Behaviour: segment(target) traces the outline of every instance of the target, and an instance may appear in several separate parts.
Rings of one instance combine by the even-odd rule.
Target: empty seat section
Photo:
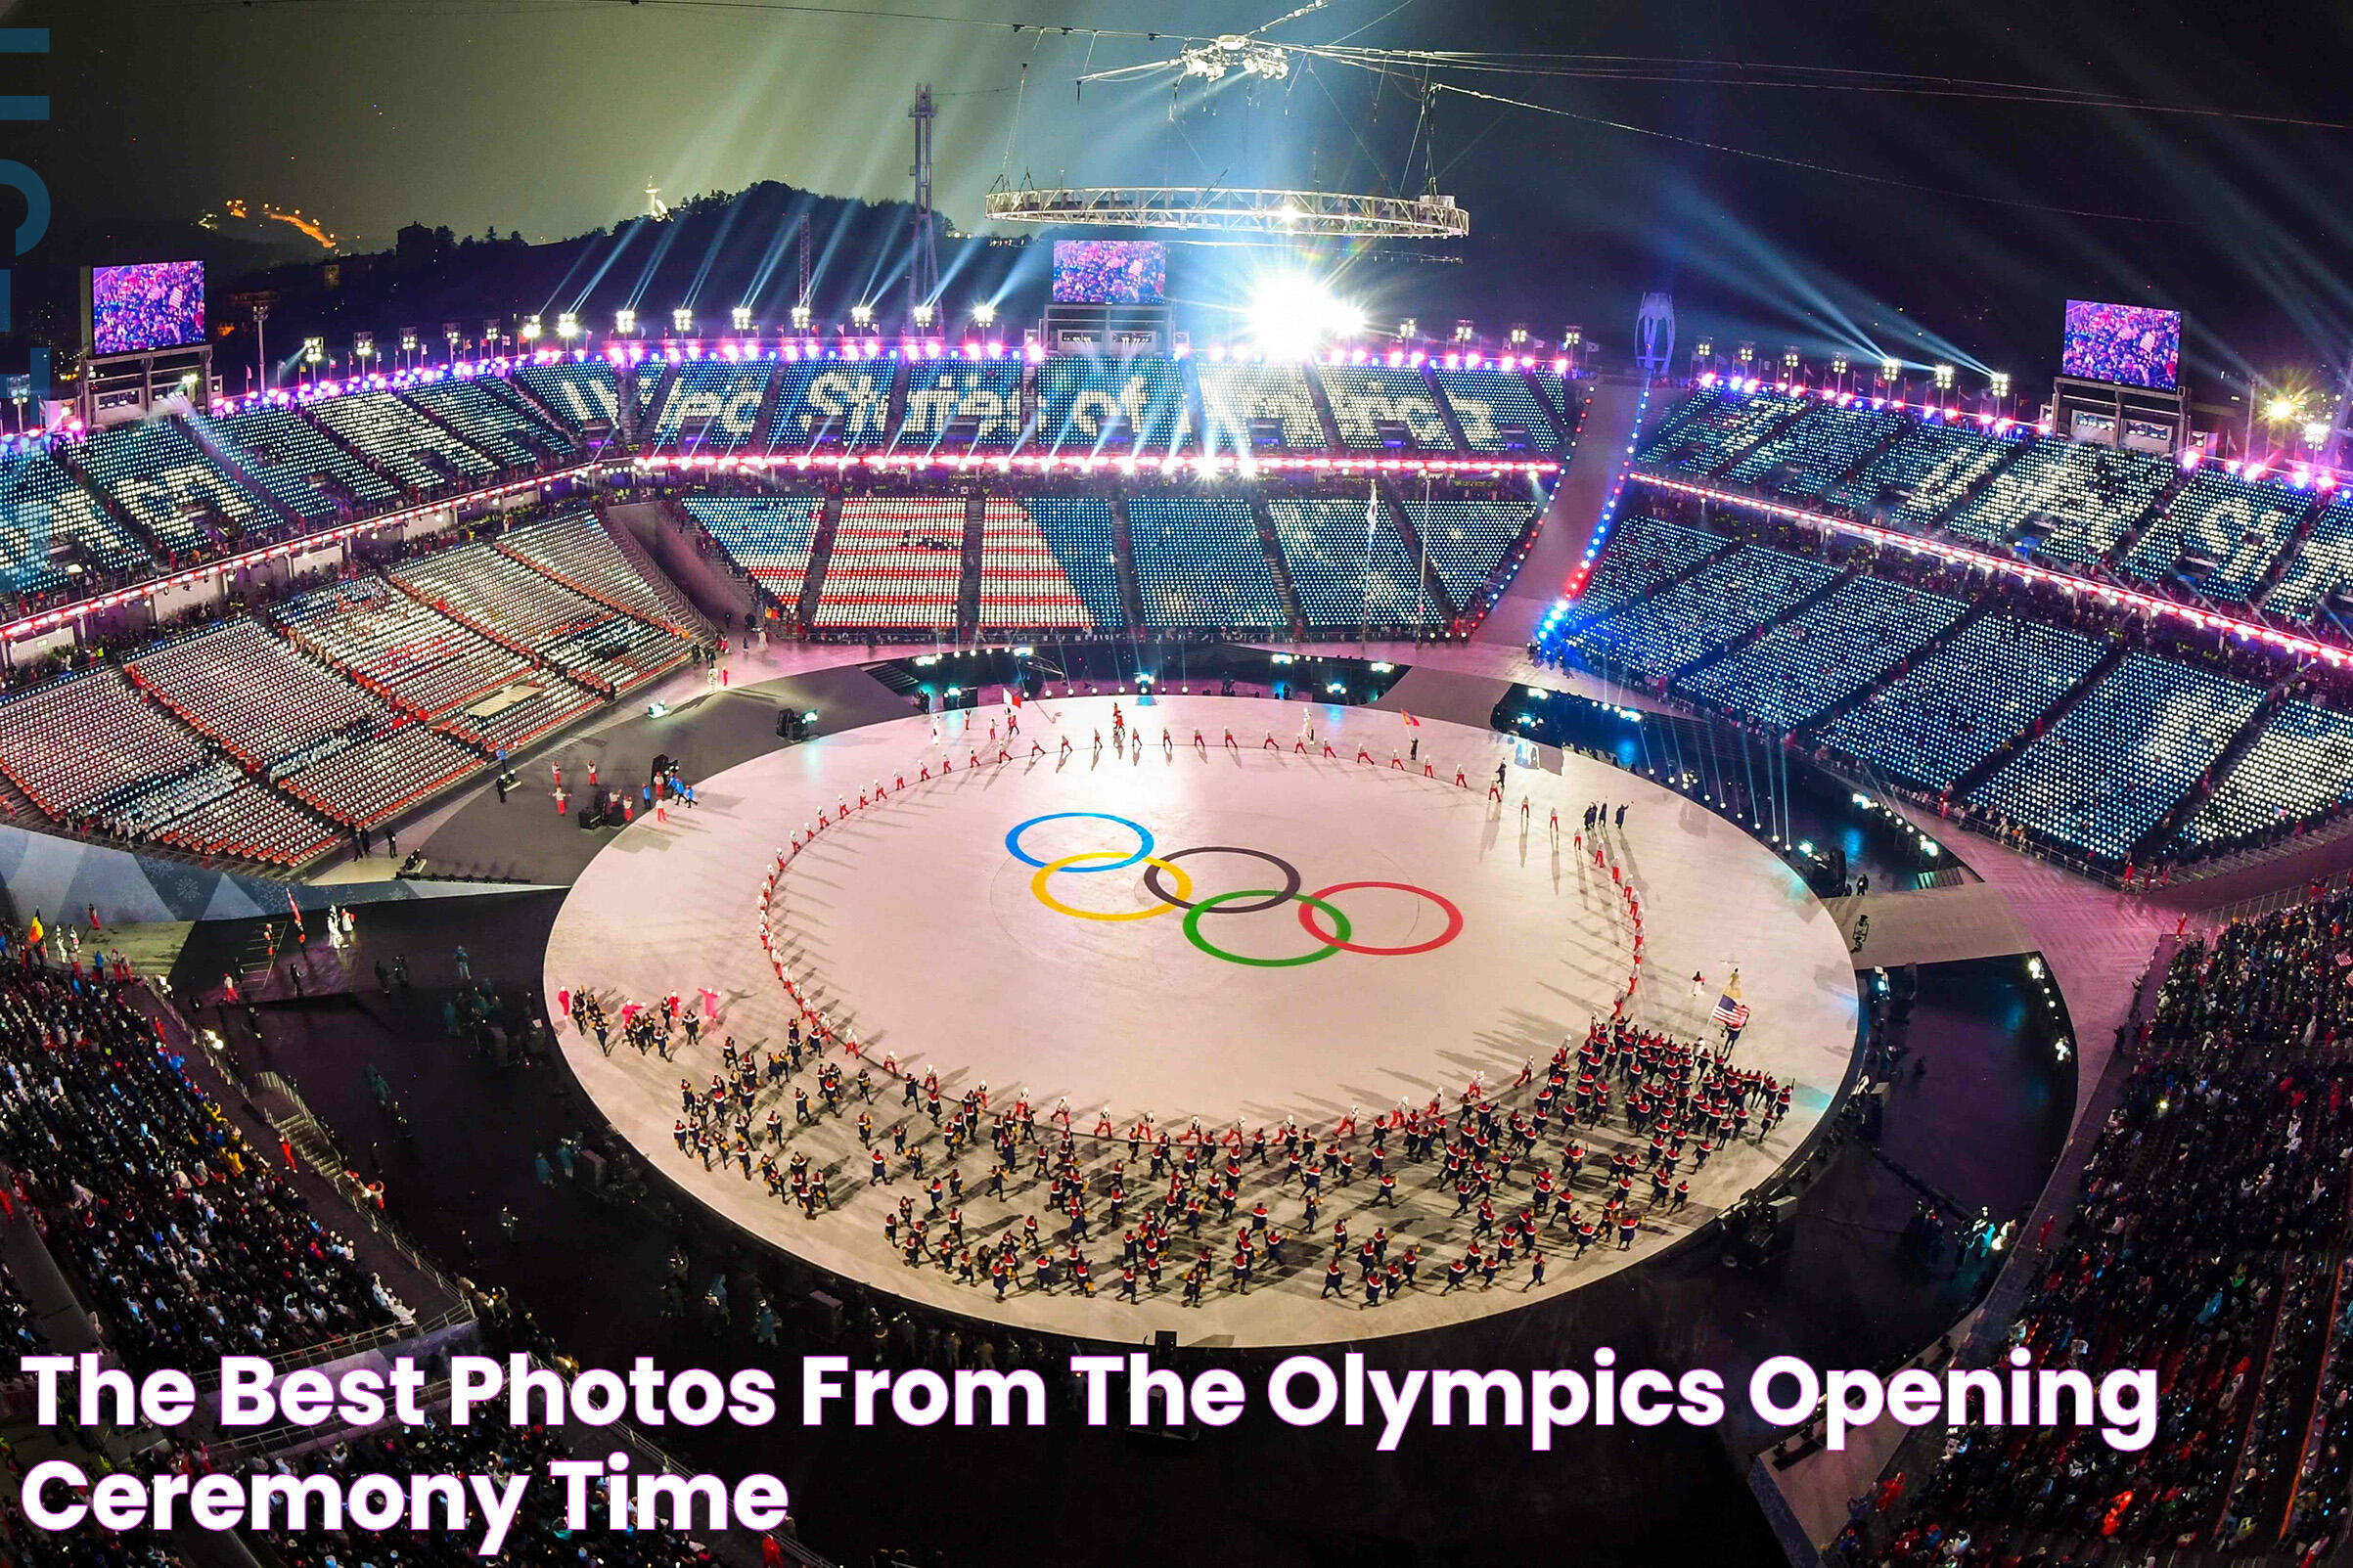
[[[2179,471],[2165,459],[2095,445],[2037,438],[1954,514],[1947,525],[1952,532],[2001,548],[2028,546],[2032,552],[2077,567],[2105,559]]]
[[[249,619],[240,619],[150,649],[124,666],[131,679],[165,706],[253,767],[269,771],[329,739],[365,734],[387,723],[394,715],[385,704]]]
[[[1549,366],[1528,371],[1528,376],[1560,419],[1562,429],[1573,431],[1576,424],[1570,383],[1561,374]]]
[[[1125,358],[1058,355],[1038,367],[1036,380],[1041,436],[1049,451],[1071,455],[1179,451],[1191,443],[1182,378],[1174,361],[1165,358],[1142,355]]]
[[[1464,610],[1492,574],[1540,511],[1544,501],[1445,500],[1426,502],[1407,500],[1406,510],[1425,556],[1438,574],[1454,606]]]
[[[681,506],[757,585],[787,606],[793,605],[801,592],[823,504],[822,498],[793,496],[737,497],[694,496],[682,500]]]
[[[1439,368],[1433,374],[1469,448],[1475,452],[1501,455],[1513,445],[1504,432],[1508,426],[1524,428],[1528,451],[1549,456],[1560,447],[1553,428],[1560,416],[1557,406],[1549,410],[1523,375],[1514,372]]]
[[[759,416],[776,364],[765,360],[693,359],[677,367],[676,380],[647,436],[652,444],[698,449],[734,449],[754,444],[758,436]]]
[[[1011,498],[991,496],[984,501],[976,619],[979,630],[1092,629],[1096,624],[1086,603],[1063,568],[1061,560],[1028,512]]]
[[[0,555],[8,591],[20,594],[47,592],[66,585],[73,579],[68,565],[88,564],[112,573],[147,563],[152,560],[47,451],[29,451],[0,459]]]
[[[1827,404],[1814,406],[1726,469],[1721,476],[1730,483],[1758,485],[1779,494],[1801,500],[1817,499],[1865,459],[1871,451],[1906,426],[1909,417],[1895,410]]]
[[[509,532],[499,542],[500,548],[569,587],[657,626],[686,630],[692,619],[642,573],[594,515],[581,513],[558,517]]]
[[[2177,575],[2205,598],[2230,603],[2244,603],[2260,584],[2312,507],[2312,493],[2276,482],[2244,479],[2215,466],[2198,469],[2160,512],[2122,562],[2125,570],[2144,581],[2158,585]]]
[[[1418,370],[1376,366],[1324,366],[1317,369],[1342,445],[1354,451],[1380,451],[1384,449],[1379,426],[1388,421],[1404,426],[1416,451],[1453,453],[1456,445],[1429,386]]]
[[[1824,587],[1836,573],[1821,562],[1757,546],[1743,546],[1729,557],[1711,562],[1658,594],[1636,601],[1568,639],[1574,646],[1655,677],[1668,677],[1715,649],[1787,613],[1800,601]]]
[[[680,639],[572,591],[487,543],[442,551],[397,569],[390,575],[435,608],[498,641],[527,650],[538,658],[609,695],[627,689],[654,671],[679,663],[687,650]]]
[[[2327,507],[2269,593],[2264,596],[2262,606],[2266,613],[2298,621],[2308,620],[2326,606],[2336,614],[2353,607],[2353,497],[2342,497]]]
[[[161,419],[118,426],[96,434],[76,455],[85,472],[168,550],[185,553],[212,542],[206,519],[217,516],[237,531],[270,526],[278,518],[224,470],[177,420]]]
[[[334,663],[365,688],[408,711],[435,720],[523,678],[529,671],[524,658],[424,605],[381,579],[366,578],[316,589],[271,608],[270,618],[291,640]]]
[[[2135,651],[1969,797],[1972,804],[2110,862],[2126,860],[2134,844],[2179,800],[2213,763],[2260,702],[2264,694],[2254,687]]]
[[[818,627],[953,630],[963,565],[966,502],[960,497],[864,498],[844,500],[813,622]]]
[[[299,768],[279,777],[278,786],[344,825],[373,828],[470,776],[483,764],[479,755],[455,739],[418,721],[397,721],[360,743],[322,752]]]
[[[1822,729],[1819,738],[1831,747],[1932,790],[1950,789],[1965,774],[2028,729],[2100,661],[2102,647],[2076,634],[2000,615],[1987,615],[1965,628],[1939,650]]]
[[[1121,628],[1127,622],[1122,604],[1112,517],[1109,503],[1093,497],[1052,496],[1025,496],[1017,498],[1055,556],[1063,574],[1083,604],[1091,624],[1100,629]]]
[[[1195,361],[1208,446],[1215,451],[1245,454],[1252,451],[1251,422],[1270,419],[1279,425],[1279,450],[1321,451],[1328,443],[1302,370],[1298,365],[1238,365]]]
[[[1022,437],[1021,366],[1018,361],[974,362],[947,361],[908,366],[908,388],[896,445],[907,451],[1005,451],[1014,448]],[[965,432],[951,440],[951,431]]]
[[[1793,729],[1875,682],[1957,620],[1967,607],[1959,601],[1878,578],[1860,577],[1842,584],[1823,599],[1774,626],[1740,651],[1703,668],[1680,686],[1687,693],[1781,730]]]
[[[1269,499],[1267,507],[1303,618],[1313,627],[1428,625],[1444,620],[1443,612],[1423,590],[1419,565],[1406,551],[1383,508],[1371,508],[1362,500],[1323,499]]]
[[[487,457],[429,420],[389,391],[374,391],[324,399],[307,406],[309,415],[407,486],[426,492],[492,476],[497,467]]]
[[[2000,438],[1972,429],[1918,421],[1856,472],[1832,487],[1824,496],[1829,504],[1876,519],[1883,515],[1887,525],[1913,532],[1926,528],[2006,460],[2024,437]]]
[[[527,470],[546,461],[568,459],[580,449],[570,435],[544,422],[502,381],[492,376],[445,381],[412,388],[406,395],[418,408],[502,467]]]
[[[786,363],[779,367],[779,385],[769,436],[774,449],[789,452],[829,448],[861,449],[886,445],[895,362],[882,360],[840,361]]]
[[[1776,427],[1805,406],[1805,400],[1770,391],[1749,392],[1723,386],[1702,387],[1673,411],[1641,447],[1635,463],[1643,469],[1683,477],[1711,476],[1746,453]]]
[[[264,405],[212,422],[208,430],[224,442],[229,457],[245,471],[306,517],[319,519],[336,515],[333,495],[317,488],[313,480],[328,480],[363,508],[399,501],[401,492],[389,479],[337,445],[290,408]]]
[[[1609,531],[1602,557],[1559,622],[1563,636],[1603,618],[1668,578],[1687,570],[1732,543],[1723,535],[1636,514],[1621,517]]]
[[[1145,624],[1154,628],[1279,628],[1287,618],[1248,503],[1227,498],[1137,496],[1127,506]]]
[[[2198,812],[2179,830],[2174,843],[2182,850],[2205,849],[2285,827],[2299,819],[2353,803],[2353,716],[2301,701],[2290,701],[2270,717]]]
[[[530,365],[517,368],[514,379],[553,416],[571,430],[583,432],[608,428],[618,422],[620,399],[616,371],[602,359]]]

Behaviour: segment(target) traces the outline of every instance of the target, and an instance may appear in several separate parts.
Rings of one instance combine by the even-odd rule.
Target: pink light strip
[[[2146,614],[2162,614],[2210,630],[2230,632],[2341,666],[2353,657],[2347,650],[2301,635],[2282,632],[2237,616],[2205,610],[2145,593],[2118,588],[2002,556],[1700,485],[1639,472],[1631,475],[1633,482],[1751,511],[1822,529],[1855,534],[1918,554],[2007,572],[2021,578],[2097,598],[2108,604],[2134,607]]]

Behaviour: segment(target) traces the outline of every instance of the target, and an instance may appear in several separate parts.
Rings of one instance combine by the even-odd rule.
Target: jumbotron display
[[[1052,298],[1055,303],[1085,304],[1159,304],[1165,299],[1165,246],[1155,242],[1097,241],[1056,241],[1053,251]]]
[[[90,316],[92,351],[101,355],[125,354],[202,344],[205,336],[204,262],[191,260],[98,267],[91,269]]]
[[[2120,304],[2069,299],[2066,303],[2061,371],[2066,376],[2160,390],[2173,390],[2177,387],[2182,318],[2180,312]]]

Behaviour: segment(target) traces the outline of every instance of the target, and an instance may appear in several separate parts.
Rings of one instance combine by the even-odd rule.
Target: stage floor
[[[1521,1305],[1639,1260],[1756,1184],[1804,1139],[1843,1076],[1855,1040],[1854,970],[1833,920],[1785,865],[1726,821],[1611,766],[1570,755],[1558,774],[1527,765],[1509,737],[1391,713],[1181,695],[1125,711],[1129,743],[1114,745],[1110,697],[1032,704],[1003,764],[988,737],[997,710],[952,715],[936,747],[928,719],[893,721],[776,751],[696,784],[700,804],[625,829],[588,867],[566,901],[548,947],[546,990],[595,990],[610,1006],[715,991],[721,1022],[679,1063],[567,1035],[566,1058],[601,1108],[654,1163],[717,1211],[814,1264],[947,1310],[1113,1340],[1173,1327],[1188,1341],[1284,1345],[1404,1331]],[[1444,1268],[1470,1236],[1431,1167],[1399,1163],[1399,1206],[1371,1211],[1372,1182],[1326,1193],[1324,1216],[1422,1248],[1422,1286],[1375,1309],[1319,1298],[1330,1241],[1287,1249],[1287,1267],[1239,1295],[1226,1288],[1231,1224],[1174,1237],[1179,1257],[1209,1244],[1220,1274],[1202,1308],[1179,1307],[1178,1267],[1139,1305],[1117,1300],[1117,1234],[1094,1239],[1095,1298],[1023,1286],[1002,1302],[933,1267],[908,1268],[882,1235],[882,1219],[911,1181],[870,1190],[856,1111],[792,1130],[792,1083],[760,1098],[784,1107],[788,1144],[827,1168],[836,1209],[812,1222],[728,1168],[706,1172],[672,1143],[679,1077],[708,1081],[722,1033],[765,1050],[794,1010],[758,941],[762,879],[792,835],[902,776],[909,786],[829,828],[779,875],[769,914],[778,958],[871,1062],[937,1073],[948,1098],[985,1083],[993,1108],[1024,1097],[1045,1114],[1063,1101],[1082,1136],[1100,1121],[1272,1129],[1288,1114],[1312,1131],[1440,1098],[1451,1109],[1474,1079],[1511,1104],[1520,1070],[1609,1013],[1633,960],[1633,926],[1611,874],[1574,842],[1588,801],[1628,802],[1627,825],[1603,846],[1642,898],[1646,957],[1631,1015],[1689,1037],[1711,1033],[1706,1014],[1735,965],[1753,1018],[1735,1059],[1797,1084],[1792,1114],[1764,1142],[1742,1142],[1694,1174],[1691,1207],[1651,1217],[1633,1250],[1548,1248],[1548,1283],[1531,1293],[1523,1263],[1487,1288],[1440,1294]],[[968,1237],[982,1240],[1034,1212],[1049,1234],[1062,1230],[1026,1172],[1000,1202],[979,1195],[994,1155],[984,1144],[963,1154]],[[1247,1174],[1238,1219],[1264,1196],[1279,1230],[1298,1230],[1298,1187],[1277,1188],[1281,1160]],[[892,1093],[870,1106],[882,1139],[905,1117],[911,1140],[944,1152],[930,1121]],[[1622,1125],[1580,1133],[1592,1154],[1581,1190],[1598,1209],[1608,1152],[1629,1137]],[[1126,1145],[1085,1142],[1095,1184]],[[1416,740],[1438,776],[1389,765]],[[1132,1202],[1159,1196],[1141,1170],[1127,1181]],[[1294,749],[1306,715],[1320,734],[1305,755]],[[1500,762],[1507,770],[1501,806],[1485,793]]]

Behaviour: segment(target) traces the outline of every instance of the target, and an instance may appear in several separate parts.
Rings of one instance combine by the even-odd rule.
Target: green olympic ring
[[[1204,897],[1187,911],[1183,924],[1187,939],[1200,952],[1227,962],[1256,967],[1293,967],[1327,959],[1344,949],[1328,945],[1302,956],[1277,959],[1264,959],[1236,954],[1218,948],[1199,932],[1199,918],[1223,903],[1246,899],[1280,898],[1277,890],[1236,890]],[[1292,894],[1299,902],[1324,913],[1333,922],[1338,942],[1348,942],[1353,932],[1346,915],[1332,903],[1303,894]]]

